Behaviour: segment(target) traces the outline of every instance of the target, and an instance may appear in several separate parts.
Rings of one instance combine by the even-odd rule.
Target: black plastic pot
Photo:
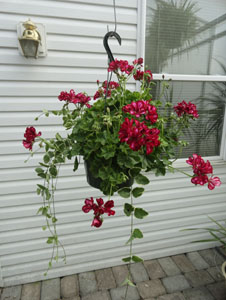
[[[87,181],[89,185],[95,188],[100,189],[101,183],[102,183],[102,179],[94,177],[90,170],[90,166],[89,161],[84,161],[85,171],[86,169],[86,175]],[[119,185],[118,184],[118,189],[125,187],[129,187],[132,186],[133,182],[134,182],[133,178],[129,178],[127,181]]]

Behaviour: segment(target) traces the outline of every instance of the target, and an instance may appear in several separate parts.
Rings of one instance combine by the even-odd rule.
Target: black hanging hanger
[[[114,58],[112,53],[108,44],[108,41],[109,37],[115,37],[118,41],[119,45],[121,45],[121,39],[120,35],[116,32],[115,31],[111,31],[109,32],[104,36],[103,43],[109,59],[109,63],[110,62],[114,61]]]

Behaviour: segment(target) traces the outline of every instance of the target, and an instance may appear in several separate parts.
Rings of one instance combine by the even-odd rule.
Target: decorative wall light
[[[30,57],[36,58],[38,57],[42,57],[47,55],[46,46],[46,38],[45,29],[43,24],[34,24],[29,18],[29,20],[23,23],[22,22],[17,25],[18,43],[19,50],[21,54],[27,58]]]

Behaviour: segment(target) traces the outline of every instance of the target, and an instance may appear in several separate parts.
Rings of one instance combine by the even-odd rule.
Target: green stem
[[[193,176],[177,168],[171,166],[173,169],[181,173],[182,173],[187,176],[192,178]]]
[[[129,278],[127,278],[131,281],[132,281],[131,268],[132,252],[133,241],[131,239],[130,243],[130,247],[129,252],[130,261],[128,266],[129,274]],[[134,214],[132,211],[131,215],[130,224],[130,235],[131,237],[133,233],[134,221]],[[126,300],[126,299],[128,292],[129,284],[127,283],[125,295],[125,300]],[[131,192],[131,206],[133,206],[133,197]]]

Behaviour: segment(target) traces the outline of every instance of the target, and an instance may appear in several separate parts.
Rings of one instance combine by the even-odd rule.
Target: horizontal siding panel
[[[42,70],[28,69],[25,71],[20,67],[16,69],[15,67],[8,67],[6,68],[0,68],[0,80],[27,81],[25,82],[32,81],[46,81],[50,82],[52,81],[57,82],[55,81],[64,82],[74,82],[78,81],[78,75],[79,77],[79,82],[95,82],[97,79],[97,75],[98,73],[98,78],[102,83],[106,78],[106,69],[97,69],[93,70],[93,72],[89,70],[85,70],[81,71],[80,69],[76,70],[77,69],[65,69],[57,68],[55,71],[53,67],[51,70],[43,68]]]
[[[28,168],[8,169],[4,169],[0,170],[0,181],[15,181],[19,180],[36,179],[38,178],[34,168],[30,168],[26,167]],[[71,164],[65,165],[61,165],[60,170],[60,176],[75,176],[84,175],[85,173],[83,166],[79,168],[76,172],[77,173],[73,172],[73,163],[74,159],[68,162],[71,162]]]
[[[163,211],[164,209],[168,210],[188,208],[197,206],[213,204],[222,203],[222,194],[216,194],[214,201],[215,202],[211,201],[211,195],[207,195],[203,197],[193,197],[185,198],[181,200],[168,200],[162,199],[157,202],[150,202],[150,196],[145,196],[140,199],[142,202],[138,204],[150,213]],[[26,217],[35,216],[38,209],[42,203],[41,198],[38,198],[36,204],[24,205],[2,208],[1,209],[0,216],[1,216],[0,220],[7,220],[14,219],[22,217],[22,218]],[[72,212],[76,213],[81,214],[82,221],[85,217],[81,210],[81,209],[84,204],[85,197],[80,196],[80,197],[71,201],[65,200],[60,202],[56,202],[55,206],[57,214],[60,216],[59,220],[59,224],[61,224],[61,214],[68,213]],[[116,198],[116,208],[122,205],[121,199]],[[117,210],[117,217],[123,216],[123,210]],[[62,223],[66,220],[62,218]],[[88,189],[87,193],[92,191]],[[8,227],[4,230],[10,230]],[[22,225],[24,220],[21,220]],[[18,224],[20,221],[18,219]],[[5,224],[8,222],[3,222]],[[10,203],[7,205],[10,206]]]
[[[43,155],[41,154],[36,153],[35,156],[35,158],[30,158],[28,161],[29,155],[29,153],[25,154],[11,155],[1,155],[0,158],[0,169],[12,168],[31,167],[35,167],[39,166],[39,162],[43,161],[42,160]],[[71,163],[70,161],[66,163]],[[21,140],[22,142],[22,138],[21,136]],[[26,164],[25,162],[26,160]]]
[[[60,110],[62,106],[62,102],[58,101],[57,96],[60,94],[57,94],[53,97],[33,97],[35,96],[27,97],[22,96],[20,97],[0,97],[0,111],[5,113],[6,112],[11,112],[9,113],[17,112],[28,112],[32,114],[32,112],[36,112],[35,118],[36,117],[41,113],[43,109],[52,110]],[[18,114],[19,117],[19,113]]]
[[[183,199],[185,195],[189,195],[189,197],[197,198],[200,197],[212,197],[212,193],[205,187],[202,188],[190,187],[187,185],[186,187],[179,189],[161,190],[151,191],[151,187],[147,188],[145,193],[142,197],[142,203],[150,202],[156,202],[166,200],[170,200]],[[16,194],[18,195],[9,194],[0,196],[0,207],[13,207],[22,205],[35,204],[40,202],[40,198],[35,194],[35,189],[31,192],[27,192],[26,194]],[[57,188],[55,195],[55,201],[57,202],[75,200],[73,201],[78,201],[75,199],[82,199],[81,195],[85,194],[89,197],[88,193],[90,193],[95,197],[100,195],[100,190],[92,188],[87,185],[88,189],[84,188],[74,189],[75,188],[65,190]],[[214,191],[214,195],[224,194],[226,189],[225,184]],[[30,177],[26,177],[26,179],[31,178],[37,178],[35,171]],[[60,175],[64,174],[64,171],[68,176],[68,170],[61,170]],[[83,175],[84,170],[81,166],[80,170],[79,175]],[[20,180],[16,174],[15,179]],[[84,175],[85,182],[86,180]],[[155,184],[153,181],[153,185]],[[5,175],[8,176],[8,174]]]
[[[29,67],[32,66],[41,66],[39,65],[48,66],[54,66],[52,67],[59,66],[68,67],[72,68],[72,67],[95,68],[103,68],[107,69],[107,55],[104,53],[95,53],[95,59],[93,59],[93,53],[69,52],[65,56],[65,53],[61,51],[48,51],[47,57],[38,59],[39,60],[33,59],[27,59],[19,54],[17,49],[9,49],[0,48],[0,63],[3,65],[25,65]],[[121,54],[114,57],[120,59],[127,59],[131,62],[137,56],[133,53],[126,55]],[[122,43],[123,47],[127,46]]]
[[[167,211],[161,210],[162,211],[151,212],[149,216],[147,216],[144,222],[150,223],[151,222],[169,220],[187,217],[191,216],[196,216],[212,214],[213,210],[219,213],[224,209],[225,203],[219,202],[218,202],[204,206],[203,205],[191,207],[171,209]],[[13,231],[9,231],[0,233],[0,244],[10,243],[15,242],[25,241],[42,238],[48,236],[48,232],[42,231],[41,228],[32,228],[30,229]],[[87,232],[88,231],[92,221],[92,215],[87,215],[81,212],[71,212],[62,214],[65,217],[72,218],[75,220],[78,225],[77,230],[81,235],[83,231]],[[118,227],[120,228],[123,226],[129,225],[129,222],[122,213],[119,212],[115,217],[111,218],[105,218],[105,229],[114,228],[118,226],[116,224],[120,224]],[[65,245],[69,242],[72,237],[67,234],[63,231],[64,236],[61,239]],[[142,222],[136,221],[135,220],[135,224],[140,227]],[[58,219],[61,220],[61,214],[58,213]],[[59,227],[58,232],[61,237],[61,231]],[[34,214],[38,211],[35,209]],[[73,220],[70,221],[73,222]]]
[[[34,22],[41,23],[45,25],[45,29],[48,35],[51,34],[59,35],[63,34],[64,35],[77,36],[98,37],[103,38],[107,31],[107,26],[103,26],[102,22],[97,23],[92,21],[76,20],[77,19],[70,20],[55,18],[50,18],[39,16],[34,18]],[[27,19],[27,15],[21,15],[9,14],[3,13],[5,14],[1,14],[0,25],[0,30],[15,31],[16,29],[16,25],[23,21]],[[136,24],[117,24],[117,31],[120,35],[123,40],[131,39],[136,40]],[[107,23],[110,25],[110,31],[114,26],[112,20]]]
[[[31,96],[35,94],[37,96],[54,96],[59,95],[62,90],[69,90],[72,88],[72,84],[70,83],[65,83],[60,86],[59,83],[54,83],[56,84],[45,82],[38,83],[36,82],[28,82],[26,83],[13,81],[15,82],[0,82],[0,92],[2,96]],[[86,91],[89,95],[93,95],[96,90],[96,84],[88,83],[90,84],[84,85],[86,84],[73,83],[73,87],[76,90],[82,91]]]
[[[35,216],[40,206],[42,206],[42,199],[37,199],[35,204],[31,203],[25,207],[21,205],[22,206],[15,206],[14,209],[9,207],[1,209],[0,232],[5,232],[14,230],[34,228],[38,232],[45,221],[42,216]],[[147,202],[148,198],[143,196],[142,203],[138,205],[143,207],[149,212],[151,216],[151,221],[153,213],[157,212],[161,212],[166,209],[169,210],[173,210],[177,208],[186,210],[192,206],[197,207],[203,206],[204,211],[205,207],[211,204],[222,204],[222,194],[217,194],[213,203],[210,195],[202,197],[196,197],[186,198],[182,200],[168,200],[162,199],[158,202]],[[81,215],[81,220],[88,220],[92,218],[87,216],[82,213],[81,209],[84,204],[85,197],[81,199],[76,199],[72,201],[66,201],[56,203],[56,209],[59,220],[59,234],[65,234],[69,233],[68,230],[74,233],[78,231],[76,224],[65,225],[71,221],[67,219],[67,213],[74,212],[75,215]],[[116,208],[117,212],[116,217],[123,216],[122,202],[119,198],[116,202]],[[100,193],[95,195],[91,196],[100,196]],[[20,212],[22,219],[18,215]],[[68,226],[71,226],[70,230],[69,230]],[[86,226],[83,231],[87,229]],[[87,193],[90,191],[88,189]]]
[[[69,19],[73,19],[102,22],[109,22],[109,20],[113,21],[114,16],[113,15],[112,7],[98,6],[88,4],[84,3],[65,3],[46,1],[41,1],[41,0],[32,3],[30,2],[19,0],[14,1],[14,0],[7,1],[1,0],[1,12],[2,12],[20,15],[20,14],[24,15],[24,8],[26,5],[26,13],[31,19],[35,16],[41,16],[59,18]],[[137,24],[137,18],[136,9],[122,8],[117,8],[117,20],[119,23],[132,24]]]
[[[155,232],[155,236],[158,237],[157,232],[161,230],[172,229],[177,229],[178,234],[180,226],[183,229],[194,227],[201,228],[209,221],[209,226],[213,226],[206,216],[201,213],[200,215],[188,216],[183,217],[173,218],[169,220],[162,219],[162,220],[157,219],[153,219],[146,223],[139,224],[139,228],[144,232],[144,242],[148,241],[145,233],[151,232]],[[64,229],[68,228],[68,235],[60,236],[60,240],[66,248],[73,246],[75,240],[77,244],[84,243],[88,241],[91,243],[99,240],[99,232],[94,228],[90,227],[91,220],[85,222],[79,222],[74,226],[73,224],[59,225],[58,230],[59,232],[59,229],[62,233]],[[20,241],[14,240],[6,244],[0,244],[1,255],[7,255],[19,253],[23,253],[25,248],[27,252],[45,249],[47,250],[52,248],[45,242],[48,236],[48,232],[43,233],[40,227],[38,233],[36,230],[35,234],[40,236],[42,233],[42,237],[28,240],[21,239]],[[111,237],[124,237],[124,241],[128,240],[128,234],[130,226],[129,223],[129,219],[124,218],[122,226],[115,227],[117,226],[112,227],[108,226],[109,220],[104,220],[105,223],[101,230],[101,235],[103,239]],[[212,217],[221,222],[224,218],[224,215],[222,211],[218,211],[220,212],[211,213]],[[77,231],[72,232],[75,226],[77,227]],[[119,245],[121,246],[125,245],[125,241]],[[192,233],[190,232],[186,232],[187,234]],[[127,233],[125,234],[126,229]]]
[[[58,96],[62,90],[65,90],[70,91],[71,88],[79,92],[85,92],[89,95],[94,95],[95,91],[97,90],[96,83],[90,83],[86,84],[77,82],[72,84],[73,83],[64,83],[60,84],[56,82],[57,83],[39,82],[29,82],[23,83],[25,82],[10,81],[12,82],[0,82],[0,92],[2,96],[31,96],[35,94],[37,96],[44,96],[42,97],[49,96]],[[132,86],[135,91],[135,85],[132,85]]]
[[[186,187],[190,184],[190,191],[191,195],[196,193],[197,189],[205,188],[208,193],[210,191],[205,187],[196,187],[191,184],[189,178],[186,177],[177,179],[177,181],[174,179],[168,179],[163,177],[163,178],[156,181],[154,185],[150,185],[150,190],[155,191],[178,189],[179,185],[181,189]],[[9,193],[9,185],[10,187],[10,193],[21,193],[30,192],[34,191],[34,187],[36,183],[40,183],[44,182],[41,179],[36,181],[31,179],[26,181],[14,181],[7,183],[0,183],[0,195],[3,195]],[[57,187],[60,189],[75,188],[84,187],[86,184],[85,178],[82,176],[76,176],[76,181],[73,177],[69,176],[70,177],[61,177],[58,179],[58,183]],[[223,185],[218,189],[226,189]]]
[[[0,139],[3,141],[18,140],[22,141],[22,140],[24,137],[25,128],[24,126],[18,127],[20,126],[16,127],[0,127]],[[56,132],[60,132],[59,133],[62,137],[66,137],[67,133],[61,125],[49,126],[46,125],[45,127],[43,126],[35,126],[35,127],[38,132],[41,131],[42,133],[42,137],[45,138],[52,138],[54,137]]]
[[[48,50],[61,51],[85,52],[100,53],[104,53],[106,52],[103,45],[103,39],[101,39],[90,37],[82,37],[62,36],[48,35]],[[126,55],[127,54],[132,54],[136,55],[136,45],[135,41],[127,40],[126,47],[119,46],[116,40],[111,40],[109,43],[111,46],[112,51],[116,57],[122,54]],[[0,47],[5,48],[18,48],[17,36],[16,32],[0,31]]]
[[[19,114],[15,112],[5,113],[1,113],[0,111],[0,127],[9,126],[9,127],[16,126],[30,126],[32,123],[35,127],[37,123],[38,126],[51,125],[62,125],[62,119],[59,117],[52,114],[48,117],[42,116],[44,117],[39,118],[39,122],[35,121],[35,118],[39,115],[36,113],[28,112],[24,112]],[[41,115],[42,111],[40,111]],[[13,122],[12,124],[12,120],[13,118]],[[0,147],[2,146],[1,144]]]
[[[123,7],[132,8],[136,8],[137,6],[137,0],[130,0],[128,3],[128,0],[121,0],[116,3],[117,8],[118,7]],[[84,2],[98,5],[103,5],[112,6],[112,0],[87,0]],[[85,1],[79,0],[51,0],[53,1],[66,2],[82,3]]]

